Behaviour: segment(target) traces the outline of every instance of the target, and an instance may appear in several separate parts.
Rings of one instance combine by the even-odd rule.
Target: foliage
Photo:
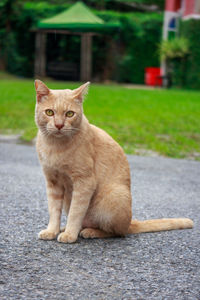
[[[165,60],[177,58],[182,58],[188,54],[189,50],[189,44],[187,39],[183,37],[179,37],[181,38],[176,38],[169,40],[164,40],[160,43],[159,48],[159,52],[161,59],[161,60]]]
[[[200,36],[199,34],[200,30],[200,20],[190,19],[192,20],[182,21],[180,25],[180,32],[181,36],[179,40],[182,40],[181,49],[180,53],[174,57],[168,54],[167,57],[171,59],[171,67],[172,73],[173,85],[177,87],[182,87],[192,89],[200,89],[200,50],[199,52]],[[170,52],[167,48],[162,48],[163,54]]]
[[[99,9],[114,10],[116,11],[117,10],[119,11],[125,7],[126,5],[129,10],[130,11],[135,9],[135,7],[132,8],[131,4],[134,2],[136,4],[144,4],[149,6],[153,5],[158,7],[161,10],[165,9],[164,8],[165,0],[98,0],[100,1],[94,0],[82,0],[85,4],[89,6],[99,10]],[[78,1],[76,0],[67,0],[69,1],[63,0],[49,0],[48,2],[52,4],[62,5],[66,4],[67,1],[70,5]],[[41,2],[41,0],[34,0],[34,2]]]
[[[84,111],[90,122],[97,125],[105,130],[118,141],[127,153],[135,153],[139,149],[153,150],[160,154],[172,157],[185,157],[198,156],[200,147],[200,92],[183,91],[175,90],[138,90],[130,89],[115,85],[98,85],[92,84],[88,95],[84,104]],[[35,94],[33,80],[18,80],[14,79],[6,80],[1,79],[0,92],[1,96],[0,107],[0,133],[6,133],[10,128],[10,132],[21,133],[27,141],[34,137],[37,131],[34,121]],[[46,84],[51,88],[63,89],[68,88],[76,88],[80,83],[71,83],[50,81]]]
[[[163,9],[164,8],[165,0],[155,0],[157,1],[153,0],[133,0],[135,1],[131,0],[121,0],[121,2],[124,1],[124,2],[128,2],[132,3],[130,2],[140,3],[148,5],[157,5],[161,8]],[[120,1],[120,0],[116,0],[116,1]]]
[[[114,78],[115,79],[121,82],[140,83],[144,83],[144,71],[146,67],[155,66],[159,66],[160,62],[159,58],[157,54],[157,44],[159,43],[161,36],[161,28],[163,16],[162,14],[153,13],[149,14],[139,13],[122,13],[110,11],[104,11],[97,14],[106,21],[111,21],[113,22],[117,20],[120,22],[121,26],[119,34],[116,38],[117,51],[116,62],[118,66],[118,69]]]
[[[189,41],[189,54],[186,61],[183,61],[181,65],[178,69],[175,69],[177,77],[181,77],[181,68],[185,68],[185,78],[184,87],[195,89],[200,89],[200,53],[199,49],[200,41],[200,20],[197,20],[194,19],[190,20],[181,22],[181,26],[180,31],[182,36],[187,38]]]
[[[165,61],[166,65],[166,71],[169,78],[173,86],[180,87],[185,85],[186,63],[187,56],[189,53],[189,42],[187,38],[181,37],[177,38],[176,36],[176,38],[169,40],[164,40],[159,44],[158,51],[160,57],[162,61]]]

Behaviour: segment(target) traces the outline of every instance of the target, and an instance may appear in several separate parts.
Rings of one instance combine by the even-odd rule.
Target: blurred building
[[[200,0],[166,0],[165,3],[164,25],[163,30],[163,39],[173,38],[177,34],[179,25],[179,19],[182,18],[183,20],[194,19],[200,19]]]
[[[180,19],[184,20],[195,19],[200,19],[200,0],[166,0],[165,3],[164,21],[163,26],[163,38],[164,40],[176,38],[174,37],[178,36],[179,30],[179,25]],[[166,63],[164,60],[161,64],[161,71],[163,78],[163,85],[166,86],[168,81],[166,78],[167,74],[166,67]]]

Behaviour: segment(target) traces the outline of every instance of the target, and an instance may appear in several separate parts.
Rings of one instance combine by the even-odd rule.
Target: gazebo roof
[[[106,23],[100,18],[93,13],[85,4],[81,2],[78,2],[68,9],[58,14],[53,17],[46,19],[44,19],[38,22],[37,27],[40,29],[67,29],[75,31],[79,31],[83,32],[88,31],[111,31],[115,29],[119,28],[119,24],[113,23]]]

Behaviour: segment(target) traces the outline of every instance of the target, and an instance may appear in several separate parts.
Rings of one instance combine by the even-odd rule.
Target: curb
[[[34,145],[35,145],[36,138],[35,138],[29,142],[27,142],[23,140],[22,139],[20,134],[12,135],[4,135],[0,134],[0,143],[18,144]]]

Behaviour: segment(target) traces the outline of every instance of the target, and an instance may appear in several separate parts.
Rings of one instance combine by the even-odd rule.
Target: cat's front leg
[[[40,239],[49,240],[55,239],[60,231],[60,222],[62,209],[63,203],[63,188],[59,186],[55,183],[54,184],[49,180],[47,180],[47,195],[48,201],[49,219],[49,223],[47,228],[39,232],[38,236]]]
[[[73,185],[73,190],[71,203],[68,216],[67,224],[64,232],[60,233],[58,237],[58,241],[60,242],[67,243],[73,243],[76,241],[80,231],[82,227],[82,223],[87,211],[90,201],[91,198],[94,192],[96,186],[94,178],[86,178],[88,179],[80,180],[76,181]]]

